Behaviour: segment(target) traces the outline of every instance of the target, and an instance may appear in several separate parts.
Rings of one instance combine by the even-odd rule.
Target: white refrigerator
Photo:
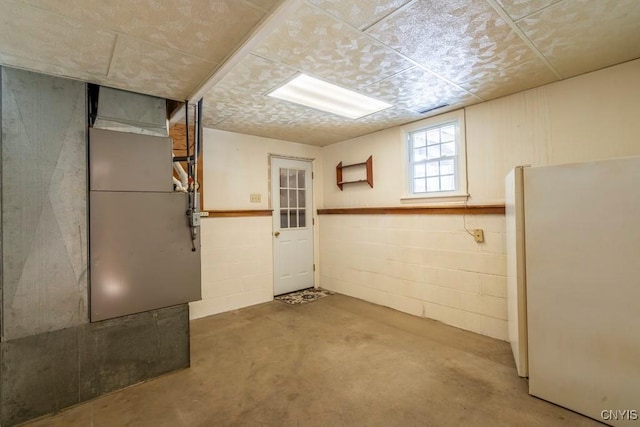
[[[594,162],[542,167],[518,167],[506,177],[506,186],[509,337],[520,376],[529,376],[529,393],[613,426],[639,425],[640,405],[640,156]]]

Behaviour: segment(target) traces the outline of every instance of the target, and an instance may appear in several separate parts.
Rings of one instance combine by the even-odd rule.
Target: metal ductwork
[[[93,127],[99,129],[166,137],[168,133],[168,125],[165,99],[106,87],[100,87],[97,91],[97,105]]]

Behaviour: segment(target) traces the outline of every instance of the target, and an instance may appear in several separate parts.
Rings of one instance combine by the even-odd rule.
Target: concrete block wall
[[[386,306],[415,315],[426,317],[468,330],[504,340],[507,339],[506,266],[504,226],[504,217],[500,215],[463,216],[459,215],[320,215],[320,285],[324,288]],[[477,244],[465,230],[465,222],[468,229],[483,228],[486,242]]]
[[[87,131],[86,88],[83,83],[24,71],[0,67],[0,94],[1,210],[2,222],[0,244],[2,255],[0,282],[2,331],[0,346],[0,426],[14,425],[173,370],[189,366],[189,337],[188,308],[185,304],[97,323],[88,323],[87,236]]]
[[[213,218],[203,218],[201,222],[202,292],[202,300],[190,304],[190,315],[192,319],[198,318],[273,300],[273,282],[272,217]]]
[[[354,222],[354,217],[320,215],[320,285],[419,315],[424,315],[467,329],[506,339],[506,302],[499,304],[505,293],[504,277],[505,262],[495,263],[505,255],[493,248],[496,235],[488,234],[485,246],[477,245],[462,233],[462,217],[454,216],[442,221],[442,227],[426,229],[442,220],[427,215],[414,227],[407,218],[389,216],[368,217]],[[504,177],[515,166],[528,164],[535,166],[586,161],[629,156],[640,154],[637,139],[640,127],[636,112],[640,109],[640,59],[465,108],[466,152],[469,205],[504,204]],[[324,179],[322,187],[324,208],[426,206],[430,204],[403,199],[408,193],[406,175],[406,127],[400,126],[323,147],[321,153]],[[335,176],[335,165],[341,161],[347,163],[362,161],[372,154],[374,159],[374,188],[353,186],[341,192],[330,177]],[[483,228],[487,231],[497,219],[483,217],[467,217],[467,228]],[[383,240],[401,233],[406,235],[406,243]],[[340,233],[355,234],[356,242],[342,237]],[[390,284],[376,283],[381,277],[390,278]],[[418,234],[425,232],[421,242],[411,242]],[[334,254],[335,250],[344,251],[344,257]],[[368,265],[371,257],[379,262]],[[622,127],[610,123],[625,123]]]

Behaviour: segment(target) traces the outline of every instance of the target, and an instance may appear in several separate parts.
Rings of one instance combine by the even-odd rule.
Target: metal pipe
[[[194,142],[194,193],[196,197],[195,209],[199,210],[199,192],[198,173],[198,160],[200,149],[201,140],[202,134],[201,114],[202,112],[202,98],[197,103],[195,115],[194,130],[195,135]]]
[[[188,101],[185,101],[185,121],[186,129],[185,133],[186,143],[185,141],[186,147],[186,157],[188,158],[190,157],[189,142],[189,113],[188,115],[189,106]],[[191,170],[190,164],[188,161],[187,166],[187,172],[190,176]]]
[[[172,154],[173,158],[173,168],[176,172],[178,175],[180,179],[179,181],[182,188],[186,191],[188,190],[189,177],[188,176],[181,164],[178,160],[178,158]]]

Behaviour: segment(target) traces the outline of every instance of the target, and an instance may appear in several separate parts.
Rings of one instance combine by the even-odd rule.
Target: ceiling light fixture
[[[269,93],[268,96],[288,101],[338,115],[352,119],[357,119],[393,106],[387,103],[303,74],[300,74],[290,81]]]

